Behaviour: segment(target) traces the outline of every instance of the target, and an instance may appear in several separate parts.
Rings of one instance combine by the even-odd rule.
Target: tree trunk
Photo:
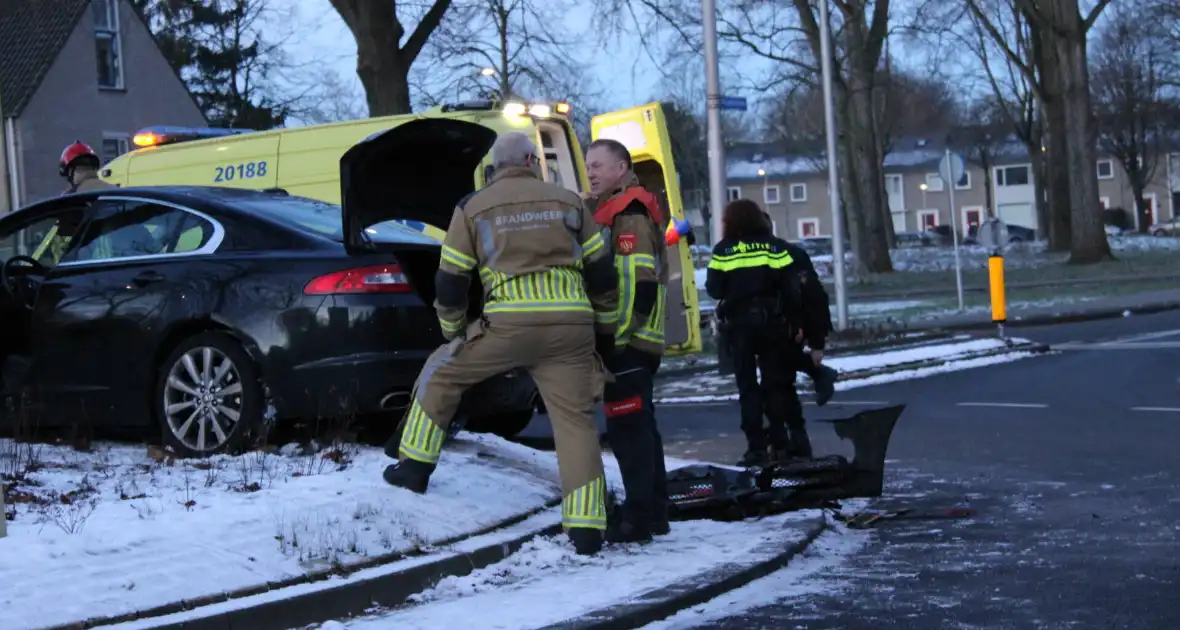
[[[357,74],[364,88],[370,117],[412,113],[408,75],[410,67],[399,47],[404,31],[397,19],[395,2],[361,2],[356,5],[357,14],[354,22],[349,24],[357,43]]]
[[[1076,2],[1071,20],[1058,22],[1068,26],[1066,33],[1058,33],[1056,40],[1058,59],[1063,62],[1060,66],[1064,100],[1069,179],[1071,221],[1070,262],[1078,264],[1093,263],[1112,258],[1102,221],[1096,167],[1097,162],[1095,123],[1091,104],[1086,47],[1086,34],[1076,16]]]
[[[1137,224],[1139,233],[1146,233],[1149,231],[1151,220],[1148,216],[1144,194],[1146,186],[1142,171],[1133,174],[1129,174],[1129,179],[1136,205],[1135,211],[1138,219]]]
[[[1036,28],[1036,53],[1042,88],[1041,111],[1043,126],[1041,141],[1045,149],[1043,174],[1046,180],[1046,204],[1048,247],[1049,251],[1069,251],[1071,240],[1070,186],[1065,138],[1067,133],[1063,99],[1063,86],[1061,78],[1061,63],[1055,45],[1055,34],[1053,28]],[[1041,147],[1030,146],[1030,151],[1041,152]]]
[[[860,215],[860,237],[853,240],[859,264],[869,273],[887,273],[893,271],[885,218],[888,211],[885,193],[883,155],[883,141],[875,125],[874,75],[876,60],[867,60],[866,45],[863,32],[856,28],[846,28],[844,33],[848,72],[847,100],[849,124],[843,128],[851,170],[848,175],[851,187],[855,189],[855,198],[849,200],[849,214]]]
[[[1038,238],[1047,238],[1050,231],[1051,219],[1049,208],[1047,187],[1048,171],[1046,157],[1040,146],[1029,145],[1029,151],[1032,159],[1034,178],[1034,193],[1036,197],[1035,206],[1038,226],[1037,233]]]

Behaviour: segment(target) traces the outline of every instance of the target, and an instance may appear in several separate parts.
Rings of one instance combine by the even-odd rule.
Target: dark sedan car
[[[87,421],[96,425],[146,427],[157,422],[167,443],[184,454],[201,455],[241,446],[266,418],[317,418],[404,408],[424,360],[443,340],[432,304],[439,243],[394,221],[370,224],[363,230],[372,248],[346,247],[341,207],[283,193],[207,187],[155,187],[84,193],[44,201],[0,218],[0,319],[4,394],[24,398],[43,423]],[[483,383],[466,397],[461,408],[472,410],[467,426],[511,434],[526,426],[535,406],[535,388],[526,376],[506,375]]]

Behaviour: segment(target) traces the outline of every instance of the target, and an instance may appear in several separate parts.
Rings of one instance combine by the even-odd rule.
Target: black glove
[[[615,353],[615,339],[614,335],[600,334],[596,333],[595,338],[595,351],[604,361]]]

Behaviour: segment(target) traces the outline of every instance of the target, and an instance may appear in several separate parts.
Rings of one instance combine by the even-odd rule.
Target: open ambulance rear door
[[[657,102],[641,106],[595,116],[590,123],[592,139],[613,139],[627,147],[631,154],[635,172],[643,186],[659,198],[667,214],[675,219],[685,219],[678,179],[672,155],[672,145],[661,106]],[[698,291],[695,285],[691,252],[686,239],[681,239],[677,245],[669,250],[669,289],[667,305],[666,338],[666,354],[673,356],[699,352],[702,348]],[[681,291],[674,290],[679,285]]]

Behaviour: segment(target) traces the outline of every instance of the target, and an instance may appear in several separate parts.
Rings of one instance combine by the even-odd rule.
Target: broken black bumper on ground
[[[905,404],[859,413],[850,418],[830,421],[838,436],[853,443],[854,456],[851,462],[839,455],[780,463],[761,469],[738,470],[710,465],[694,465],[668,473],[669,517],[673,520],[710,519],[715,520],[738,520],[752,516],[780,513],[786,511],[827,507],[835,500],[857,497],[879,497],[883,489],[885,461],[890,438]]]

